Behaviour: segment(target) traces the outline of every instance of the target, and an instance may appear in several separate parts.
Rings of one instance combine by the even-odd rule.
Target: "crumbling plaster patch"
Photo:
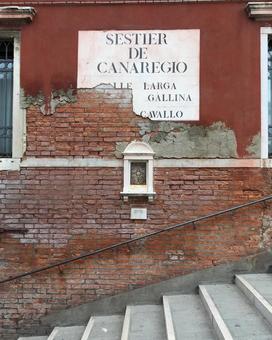
[[[261,137],[260,133],[259,133],[254,136],[253,137],[250,143],[247,147],[246,150],[251,158],[260,158],[261,156]]]
[[[269,215],[264,214],[262,218],[262,226],[260,230],[260,241],[259,246],[260,248],[264,248],[271,247],[272,243],[272,217]]]
[[[37,106],[41,109],[40,110],[43,115],[51,115],[55,113],[57,108],[66,104],[71,103],[75,103],[76,101],[76,97],[74,94],[74,90],[72,89],[68,89],[67,91],[60,89],[62,90],[55,90],[51,92],[50,98],[47,102],[46,96],[42,93],[39,93],[35,96],[31,96],[25,95],[24,91],[22,89],[21,94],[21,108],[26,109],[33,105],[33,106]]]
[[[237,145],[235,133],[222,122],[216,122],[209,126],[200,126],[176,122],[162,122],[142,121],[137,123],[140,129],[140,134],[143,141],[149,143],[155,153],[155,158],[237,158]],[[127,143],[119,142],[116,145],[116,157],[121,158]]]

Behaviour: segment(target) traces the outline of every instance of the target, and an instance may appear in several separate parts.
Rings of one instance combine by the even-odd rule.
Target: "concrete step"
[[[272,340],[272,330],[269,324],[244,295],[235,285],[227,284],[222,284],[220,285],[206,285],[200,286],[200,295],[211,319],[219,339],[232,340],[232,339],[247,340]]]
[[[81,338],[84,332],[85,328],[85,326],[71,326],[69,327],[55,327],[49,336],[47,340],[81,340]]]
[[[250,340],[272,340],[272,274],[244,274],[235,276],[236,285],[229,284],[199,285],[199,295],[171,295],[163,297],[163,305],[141,305],[127,306],[125,316],[117,315],[91,317],[88,326],[56,327],[49,336],[20,337],[18,340],[145,340]]]
[[[81,340],[120,340],[122,332],[122,328],[123,324],[124,316],[118,315],[113,315],[109,316],[99,316],[91,317],[89,322],[83,334]]]
[[[46,336],[32,336],[30,337],[21,337],[17,339],[19,340],[46,340],[49,338]]]
[[[160,305],[139,305],[137,306],[127,306],[126,311],[123,327],[121,340],[166,340],[166,330],[163,311],[163,307]]]
[[[237,285],[266,319],[272,326],[272,274],[248,274],[246,275],[236,275],[235,280],[236,285]]]
[[[195,295],[177,295],[173,296],[164,296],[163,298],[165,317],[166,326],[167,330],[167,340],[184,340],[182,339],[191,340],[199,339],[204,340],[216,340],[217,338],[212,327],[208,316],[199,296]]]

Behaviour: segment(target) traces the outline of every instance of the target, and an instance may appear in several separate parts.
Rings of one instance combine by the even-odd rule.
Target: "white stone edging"
[[[122,331],[121,340],[128,340],[129,338],[130,321],[131,319],[131,306],[127,306],[126,309],[125,317],[124,319]]]
[[[208,313],[212,323],[214,329],[217,335],[220,340],[234,340],[231,334],[222,317],[213,301],[206,288],[202,285],[200,285],[199,288],[199,294],[204,305]]]
[[[231,167],[241,167],[246,168],[257,167],[261,167],[262,162],[261,159],[161,159],[159,160],[155,160],[155,167],[170,167],[199,168],[197,167],[204,168],[211,168],[222,167],[226,168]],[[271,165],[272,167],[272,162]]]
[[[174,328],[172,315],[170,305],[169,300],[167,296],[163,296],[163,303],[165,319],[167,334],[167,340],[176,340],[175,332]]]
[[[51,168],[58,167],[56,168],[69,167],[67,168],[76,167],[123,167],[123,160],[112,159],[92,158],[27,158],[22,161],[20,166],[24,168],[27,167],[40,167]]]
[[[247,297],[254,305],[266,320],[272,325],[272,306],[249,282],[240,275],[236,275],[235,278],[235,282],[237,286]],[[272,281],[272,276],[271,279]]]
[[[59,331],[60,327],[55,327],[52,331],[48,337],[48,340],[53,340],[57,335]]]
[[[82,336],[81,340],[88,340],[94,325],[95,319],[94,321],[94,317],[91,317],[86,327]]]
[[[114,168],[123,167],[124,162],[123,159],[84,158],[52,158],[41,158],[29,157],[22,160],[18,158],[0,158],[0,171],[9,170],[20,170],[20,168],[73,168],[82,167],[91,168],[95,167],[100,168]],[[154,161],[154,167],[157,168],[272,168],[272,159],[158,159]]]
[[[261,159],[162,159],[158,160],[154,160],[154,166],[161,168],[167,167],[196,168],[205,168],[228,167],[262,167],[262,163],[263,163]],[[27,158],[21,162],[20,166],[23,167],[123,167],[123,159],[113,159],[91,158]],[[272,167],[272,160],[267,160],[271,162],[265,162],[266,167]]]

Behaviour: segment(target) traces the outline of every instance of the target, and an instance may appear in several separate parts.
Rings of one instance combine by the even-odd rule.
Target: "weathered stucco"
[[[55,113],[57,108],[57,107],[62,106],[68,103],[72,103],[76,102],[76,97],[74,94],[74,90],[70,88],[71,89],[65,90],[55,90],[51,92],[51,96],[48,100],[44,94],[40,92],[35,96],[31,96],[25,95],[24,91],[22,89],[21,94],[21,108],[26,109],[33,105],[33,106],[37,106],[41,109],[40,110],[43,115],[51,115]]]
[[[246,149],[246,150],[251,158],[260,158],[261,156],[261,136],[259,132],[257,135],[253,136],[253,137],[250,143]]]
[[[272,243],[272,217],[269,215],[264,214],[262,218],[262,226],[260,230],[260,238],[259,247],[262,248],[271,247]]]
[[[150,144],[154,151],[156,158],[237,158],[237,145],[235,133],[222,122],[217,122],[207,127],[175,122],[154,122],[146,120],[138,123],[142,140]],[[116,157],[122,157],[122,153],[127,145],[127,143],[119,142],[116,145]]]
[[[43,93],[41,92],[40,92],[35,96],[26,95],[24,90],[22,89],[21,88],[20,103],[22,109],[27,109],[31,106],[38,106],[40,107],[44,105],[45,101],[45,97]]]

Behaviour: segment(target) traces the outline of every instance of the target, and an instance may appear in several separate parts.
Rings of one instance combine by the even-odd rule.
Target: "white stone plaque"
[[[131,208],[131,214],[130,219],[141,220],[146,220],[147,218],[147,208]]]
[[[108,84],[119,89],[125,88],[132,89],[133,101],[133,109],[136,114],[153,120],[178,121],[199,120],[199,57],[200,31],[196,29],[182,30],[116,31],[79,31],[78,65],[78,88],[92,88],[102,84]]]

